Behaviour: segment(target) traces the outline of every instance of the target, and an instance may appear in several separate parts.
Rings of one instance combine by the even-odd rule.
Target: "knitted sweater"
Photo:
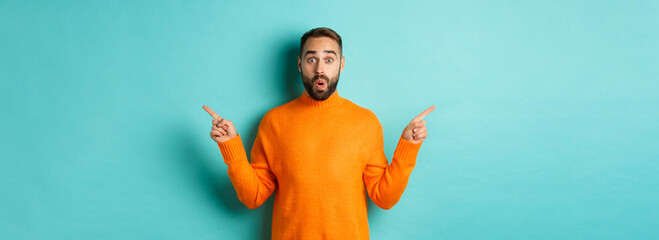
[[[251,154],[251,165],[247,158],[240,136],[218,144],[228,169],[228,174],[241,202],[251,209],[257,208],[265,202],[276,189],[272,222],[272,239],[369,239],[366,193],[378,207],[389,210],[397,203],[405,189],[414,166],[421,143],[415,144],[400,138],[390,166],[383,150],[383,129],[375,114],[341,97],[336,92],[324,101],[316,101],[305,94],[294,100],[268,111],[261,121]]]

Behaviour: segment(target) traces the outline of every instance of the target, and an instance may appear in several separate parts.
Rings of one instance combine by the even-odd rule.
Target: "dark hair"
[[[302,56],[303,47],[306,42],[308,38],[315,37],[327,37],[335,40],[338,44],[342,55],[342,41],[340,35],[333,30],[329,28],[323,27],[318,27],[320,28],[315,28],[310,30],[304,34],[301,38],[300,51],[300,56]]]

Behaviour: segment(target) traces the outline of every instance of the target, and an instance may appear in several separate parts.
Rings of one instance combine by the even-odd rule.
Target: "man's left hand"
[[[427,136],[427,129],[425,126],[427,122],[422,119],[425,117],[436,108],[432,106],[414,118],[406,127],[403,132],[402,138],[412,143],[417,144],[423,142]]]

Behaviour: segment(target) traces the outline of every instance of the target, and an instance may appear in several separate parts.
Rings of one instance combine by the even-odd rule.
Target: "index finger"
[[[413,119],[413,122],[419,121],[423,119],[425,117],[431,112],[435,109],[435,106],[431,106],[431,107],[427,109],[423,112],[417,116]]]
[[[204,104],[203,108],[205,111],[209,113],[209,115],[210,115],[215,119],[222,118],[217,114],[212,110],[212,109],[205,105]]]

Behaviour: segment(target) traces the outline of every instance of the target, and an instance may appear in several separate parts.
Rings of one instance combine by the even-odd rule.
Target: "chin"
[[[323,92],[316,95],[316,97],[317,95],[319,100],[324,100],[328,99],[330,95],[326,93],[328,92],[324,91]]]

